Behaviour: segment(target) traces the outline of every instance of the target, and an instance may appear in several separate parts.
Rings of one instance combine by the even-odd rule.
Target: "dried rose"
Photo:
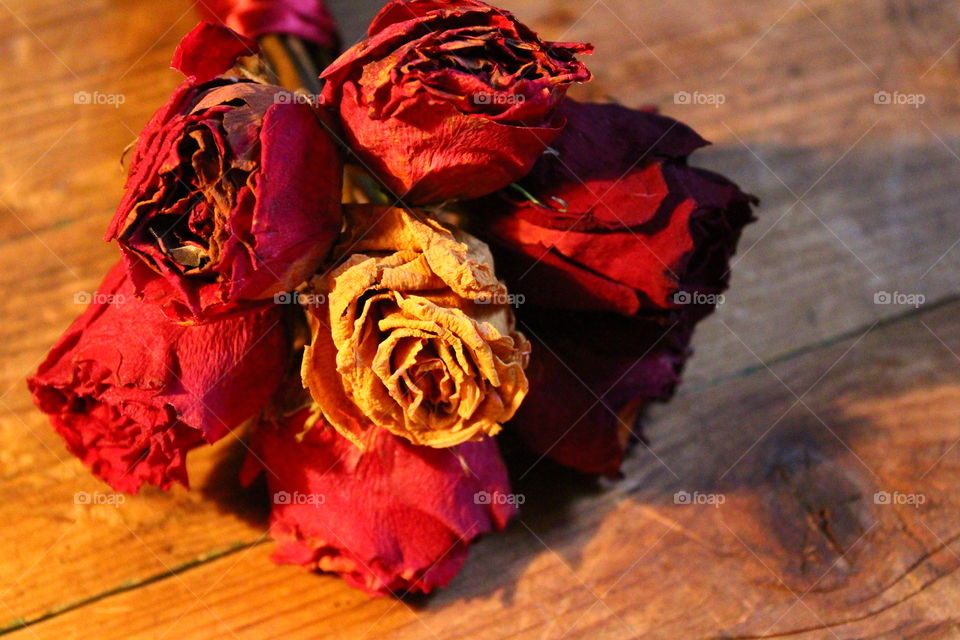
[[[307,280],[327,254],[340,228],[341,160],[313,107],[290,99],[291,94],[278,87],[226,78],[196,85],[194,78],[185,82],[146,126],[138,141],[124,196],[107,233],[107,240],[117,239],[139,296],[163,307],[172,318],[202,322],[217,315],[251,307]],[[240,38],[226,29],[203,25],[185,38],[175,59],[184,71],[204,77],[223,69],[237,49],[226,48]],[[216,63],[218,47],[208,51],[204,45],[221,41],[228,54]]]
[[[528,390],[524,372],[529,348],[526,339],[515,330],[506,290],[495,276],[487,246],[459,230],[450,230],[432,219],[397,208],[358,205],[345,208],[349,232],[333,252],[344,261],[330,273],[315,280],[313,289],[318,297],[308,311],[313,336],[303,360],[303,381],[333,427],[360,445],[365,431],[373,424],[419,445],[446,447],[496,434],[515,412]]]
[[[568,126],[551,147],[557,152],[544,155],[520,185],[537,200],[520,197],[513,188],[471,204],[477,232],[495,248],[502,277],[532,304],[552,308],[609,311],[630,315],[651,310],[676,309],[685,297],[676,294],[687,291],[692,299],[703,300],[724,290],[728,279],[728,265],[743,227],[752,220],[751,204],[756,200],[719,175],[687,166],[688,155],[707,143],[688,127],[670,118],[613,105],[583,104],[568,100],[559,110],[568,118]]]
[[[92,469],[93,473],[119,491],[136,492],[144,482],[167,489],[174,481],[188,486],[185,458],[188,451],[204,443],[213,443],[261,410],[276,389],[289,362],[289,342],[279,306],[196,326],[182,326],[170,320],[155,306],[137,301],[134,287],[120,263],[107,275],[86,311],[68,328],[28,383],[37,406],[46,413],[71,452]]]
[[[270,532],[278,544],[273,560],[341,574],[348,583],[373,595],[400,595],[412,592],[427,592],[446,585],[464,564],[470,542],[486,532],[503,529],[516,510],[503,463],[493,439],[442,450],[415,446],[382,430],[369,429],[364,451],[354,446],[306,408],[281,422],[262,425],[255,435],[244,476],[248,482],[264,467],[272,500]]]
[[[468,204],[471,229],[489,243],[497,259],[498,273],[527,303],[521,312],[521,327],[536,344],[530,370],[531,394],[512,425],[535,450],[583,471],[613,474],[619,468],[623,453],[636,428],[636,416],[647,402],[669,398],[678,382],[695,324],[712,311],[728,281],[730,261],[744,226],[752,220],[751,206],[756,200],[722,177],[687,165],[687,155],[707,143],[684,124],[662,116],[613,105],[580,104],[569,100],[560,108],[569,124],[552,146],[556,153],[544,155],[520,185]]]
[[[353,151],[399,196],[412,203],[438,202],[457,197],[476,197],[487,194],[524,175],[563,127],[563,118],[556,114],[556,107],[571,83],[587,81],[591,76],[574,54],[592,52],[591,45],[545,42],[509,13],[475,0],[394,0],[387,4],[369,27],[369,38],[347,51],[321,75],[327,82],[322,95],[325,102],[339,111]]]
[[[217,24],[224,24],[232,30],[249,38],[256,38],[268,34],[287,34],[295,36],[325,48],[334,49],[338,47],[339,39],[333,19],[325,3],[321,0],[197,0],[197,8],[205,20]]]

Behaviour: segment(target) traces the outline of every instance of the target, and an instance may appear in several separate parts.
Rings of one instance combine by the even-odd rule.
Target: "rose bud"
[[[254,39],[269,34],[286,34],[295,36],[324,48],[334,50],[339,47],[339,39],[333,19],[325,3],[321,0],[198,0],[196,4],[198,10],[204,19],[215,24],[223,24],[239,34]]]
[[[447,585],[464,563],[470,542],[486,532],[503,529],[516,511],[505,468],[493,438],[444,450],[415,446],[382,430],[369,429],[364,450],[356,447],[306,408],[277,424],[262,424],[255,435],[243,475],[247,483],[264,468],[272,502],[270,533],[278,545],[273,559],[280,564],[299,564],[310,569],[340,573],[349,584],[372,595],[402,595],[413,592],[426,592]]]
[[[368,29],[369,38],[347,51],[320,76],[327,81],[322,94],[323,101],[339,111],[350,143],[357,156],[397,195],[412,203],[440,202],[448,199],[477,197],[488,194],[525,175],[565,124],[555,110],[571,83],[590,80],[590,74],[574,55],[593,51],[589,44],[545,42],[509,13],[475,0],[394,0],[386,5]]]
[[[312,329],[312,344],[304,351],[303,382],[333,427],[360,446],[369,427],[380,427],[417,445],[448,447],[498,433],[504,421],[510,419],[528,391],[524,373],[530,345],[516,330],[507,292],[495,275],[487,246],[457,229],[450,229],[426,216],[396,208],[358,205],[344,208],[350,231],[333,252],[342,262],[329,273],[312,281],[317,300],[307,310]]]
[[[706,142],[685,125],[663,116],[612,105],[581,104],[570,100],[560,108],[569,125],[519,185],[467,204],[470,230],[489,243],[497,259],[498,271],[514,292],[526,297],[520,326],[535,342],[530,396],[512,424],[534,449],[570,466],[589,472],[615,474],[635,427],[639,410],[651,400],[667,400],[678,382],[694,325],[713,310],[728,282],[730,263],[743,227],[752,220],[751,206],[757,201],[721,176],[687,166],[687,157]]]
[[[183,72],[197,74],[178,88],[169,102],[148,122],[137,143],[124,196],[106,235],[108,241],[117,238],[139,297],[162,306],[170,316],[182,321],[204,321],[221,314],[250,308],[300,284],[312,274],[328,252],[340,230],[341,160],[316,111],[279,87],[235,79],[223,78],[197,85],[194,77],[207,77],[235,60],[235,48],[218,58],[219,43],[226,47],[240,38],[226,29],[203,25],[185,38],[174,60]]]
[[[289,361],[289,345],[279,306],[196,326],[183,326],[168,319],[159,308],[136,300],[135,289],[121,263],[110,271],[84,313],[68,328],[28,383],[38,408],[49,415],[53,426],[64,439],[68,450],[90,467],[93,473],[119,491],[136,492],[144,482],[167,490],[176,481],[188,487],[185,459],[188,451],[204,443],[213,443],[259,412],[273,394]]]

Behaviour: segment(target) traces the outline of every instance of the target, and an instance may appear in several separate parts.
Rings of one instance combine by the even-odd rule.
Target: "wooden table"
[[[685,386],[675,401],[650,415],[649,445],[631,456],[624,481],[591,483],[572,476],[527,477],[525,511],[506,533],[483,539],[450,589],[414,601],[372,600],[335,579],[269,563],[265,496],[240,490],[234,481],[243,448],[234,440],[191,455],[192,492],[145,490],[119,507],[75,505],[74,493],[106,490],[72,457],[30,402],[23,380],[81,307],[73,295],[92,290],[118,254],[100,239],[122,186],[121,153],[178,80],[167,64],[175,43],[195,22],[186,0],[0,0],[0,473],[0,628],[13,638],[651,638],[960,639],[960,247],[960,92],[960,8],[949,0],[778,0],[769,2],[613,0],[500,0],[550,39],[594,41],[593,82],[575,95],[636,105],[657,104],[716,142],[695,161],[730,175],[763,199],[759,222],[745,234],[726,305],[700,329]],[[335,2],[350,38],[356,37],[375,2]],[[923,305],[874,304],[878,292],[924,295]],[[123,96],[123,104],[74,104],[77,91]],[[676,504],[678,491],[719,496],[722,504]],[[715,97],[690,100],[723,104],[675,104],[674,93]]]

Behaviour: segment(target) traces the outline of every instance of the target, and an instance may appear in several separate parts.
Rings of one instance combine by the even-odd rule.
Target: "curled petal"
[[[590,80],[589,71],[576,59],[576,54],[592,52],[589,44],[545,42],[511,15],[479,1],[435,2],[395,0],[387,4],[370,27],[369,38],[350,49],[324,71],[323,102],[339,112],[350,144],[365,165],[372,169],[396,196],[403,195],[408,202],[425,203],[486,195],[524,175],[561,130],[565,122],[555,109],[572,83]]]
[[[261,306],[277,294],[294,289],[310,277],[325,258],[340,231],[342,163],[322,118],[312,106],[291,100],[291,94],[278,87],[225,77],[201,84],[189,79],[148,123],[137,142],[123,199],[107,232],[107,240],[118,240],[139,297],[159,305],[172,319],[196,323]],[[189,36],[199,38],[210,31],[224,37],[225,28],[206,25]]]
[[[339,39],[333,19],[325,3],[321,0],[197,0],[197,8],[207,21],[224,24],[234,31],[252,39],[269,34],[290,34],[325,48],[336,49],[339,45]]]

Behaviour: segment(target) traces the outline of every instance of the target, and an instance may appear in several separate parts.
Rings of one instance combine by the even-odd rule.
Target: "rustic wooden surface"
[[[81,307],[73,294],[93,289],[117,253],[99,240],[123,184],[119,155],[178,80],[166,66],[175,43],[195,22],[188,2],[181,0],[0,0],[0,234],[0,633],[16,638],[459,638],[735,638],[960,639],[960,340],[960,222],[956,202],[960,187],[960,7],[945,0],[779,0],[772,2],[605,0],[500,0],[551,40],[592,40],[599,48],[589,63],[597,78],[575,94],[635,106],[653,104],[693,125],[716,144],[696,161],[732,176],[763,199],[759,222],[747,232],[726,303],[701,329],[685,387],[673,403],[655,410],[648,424],[650,447],[631,456],[625,481],[591,483],[566,474],[533,472],[516,486],[528,497],[523,515],[505,534],[483,539],[450,589],[417,601],[370,600],[335,579],[270,564],[264,496],[233,485],[243,447],[234,440],[192,455],[193,491],[146,491],[118,507],[75,505],[74,493],[106,491],[72,458],[30,402],[23,380]],[[335,1],[349,38],[355,38],[377,3]],[[873,304],[880,291],[925,295],[922,307]],[[77,91],[124,96],[120,106],[74,104]],[[875,103],[880,90],[925,98],[919,107]],[[674,93],[722,96],[723,104],[675,104]],[[723,504],[676,504],[675,493],[686,491]],[[883,504],[876,492],[892,493],[907,504]]]

